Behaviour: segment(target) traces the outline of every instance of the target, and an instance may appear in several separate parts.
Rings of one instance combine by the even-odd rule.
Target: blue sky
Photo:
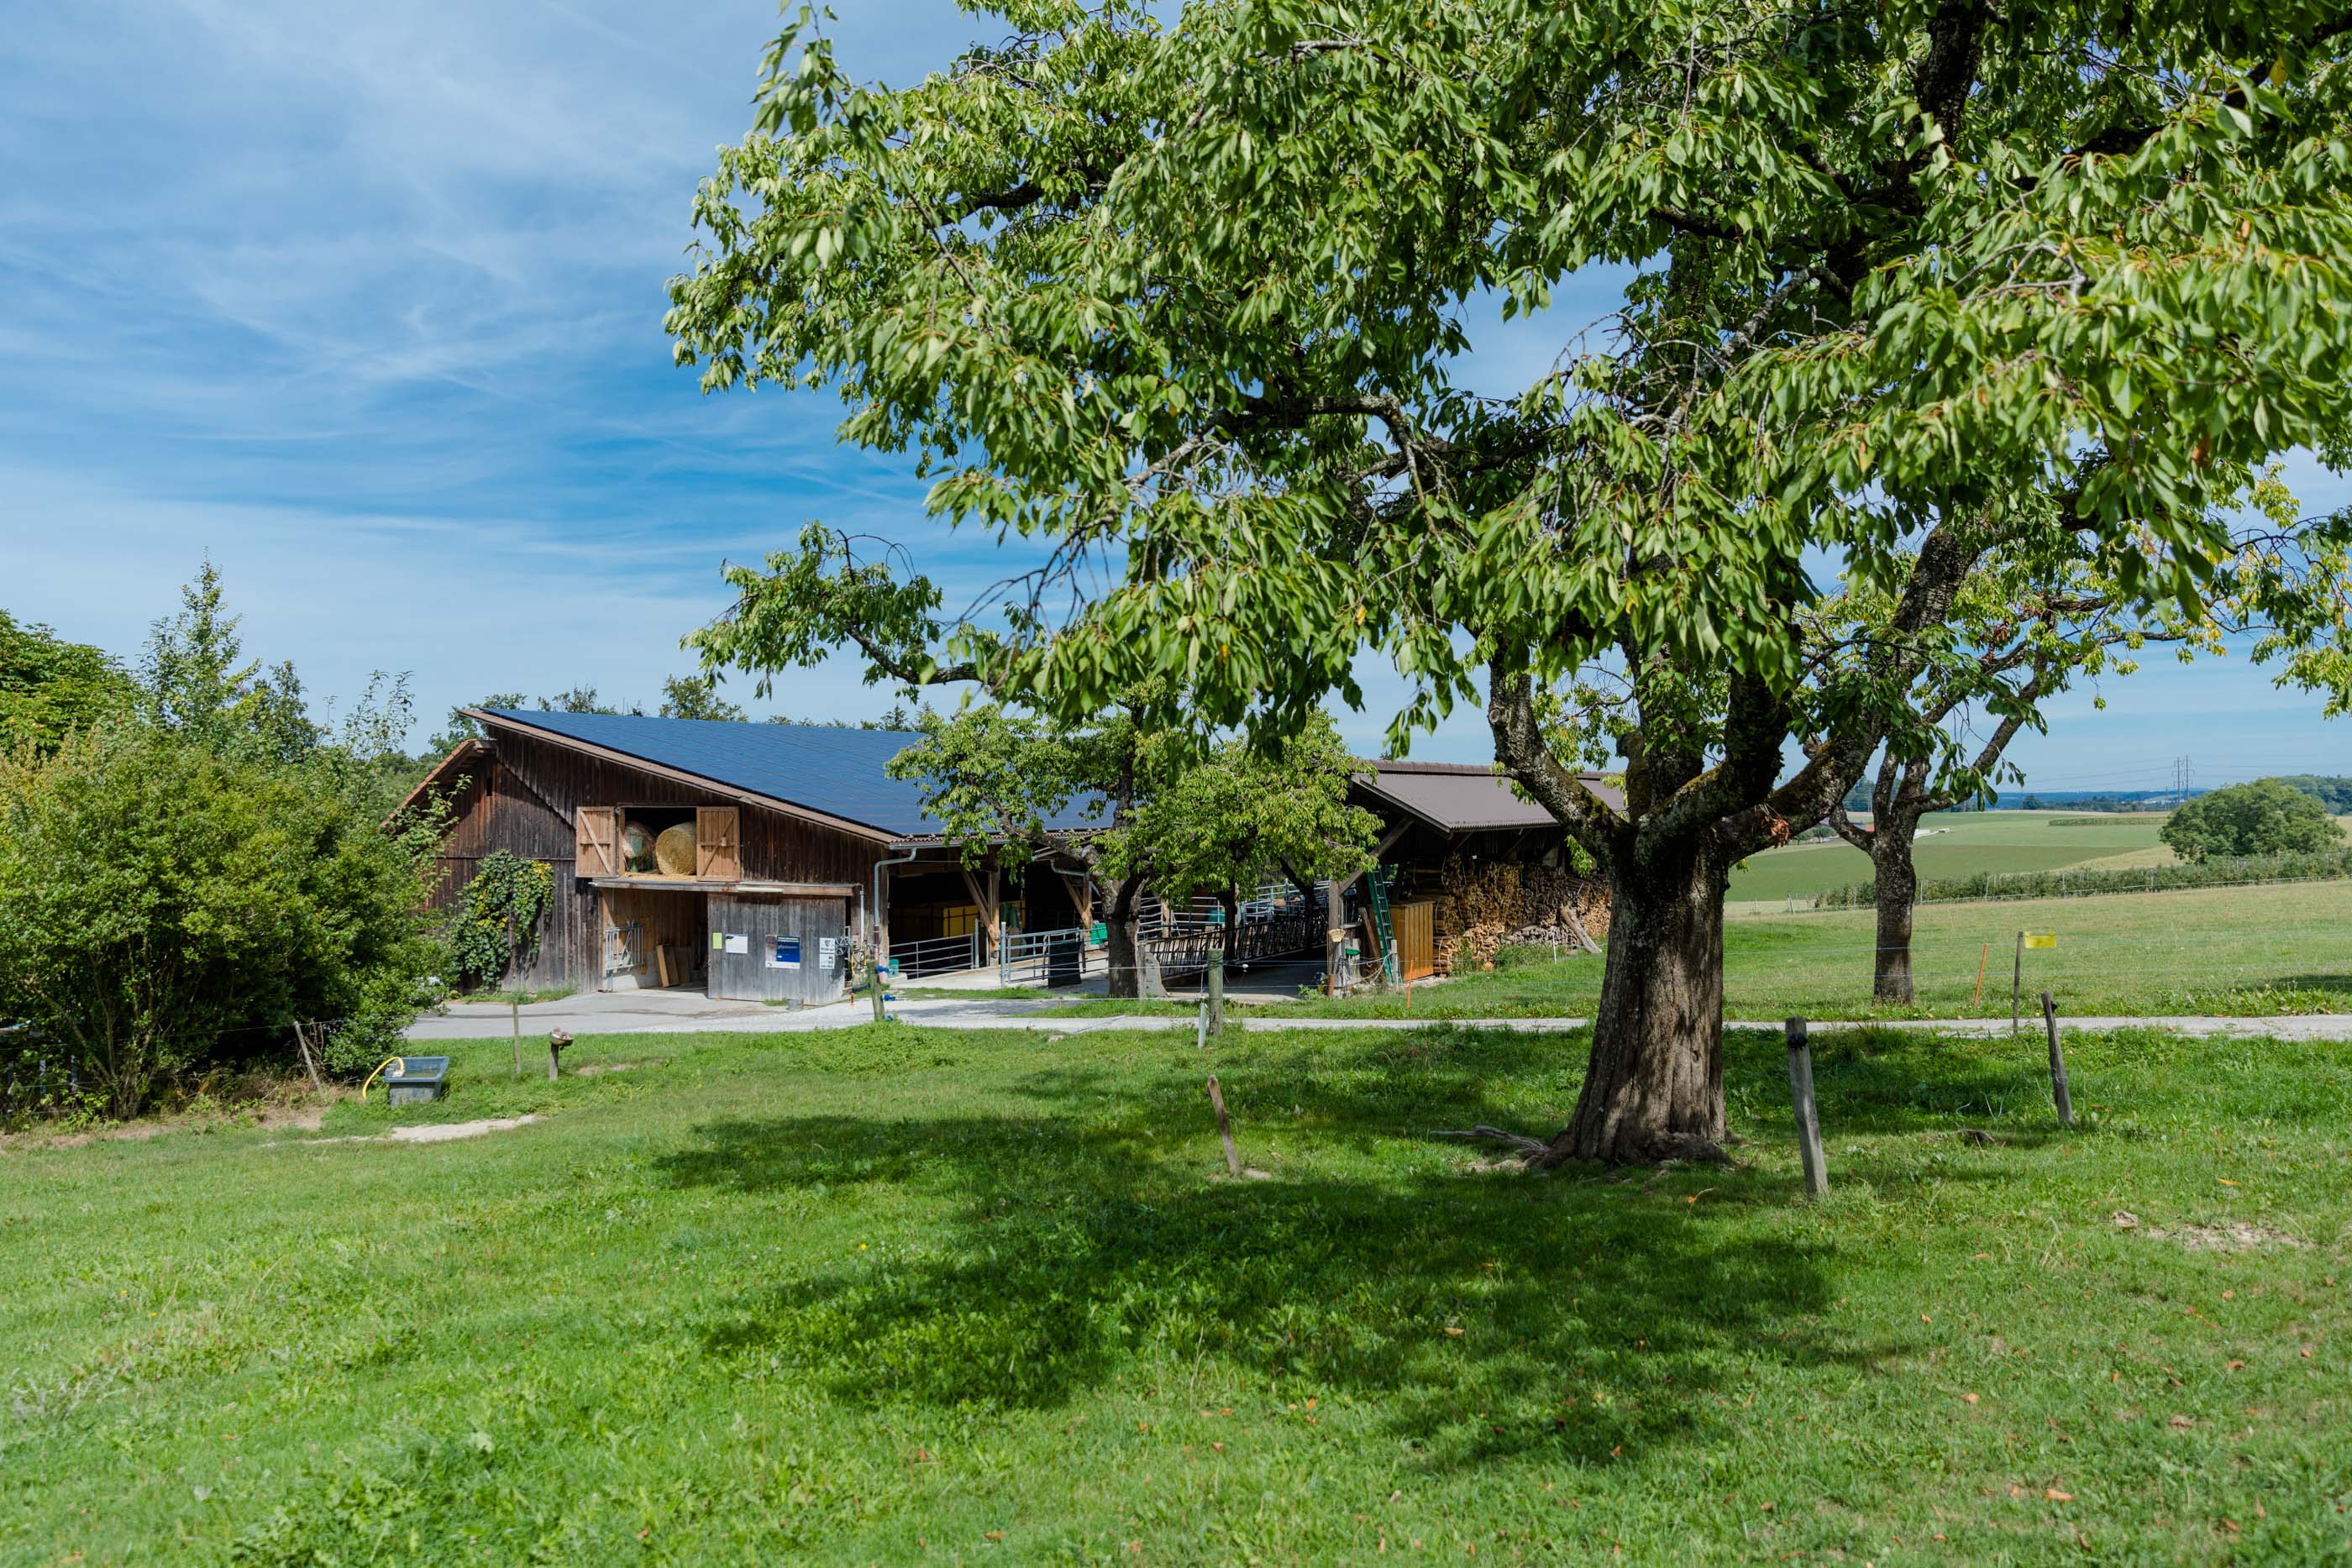
[[[664,280],[680,266],[692,187],[746,124],[759,54],[778,26],[768,0],[654,6],[576,1],[92,0],[73,6],[16,7],[0,44],[0,608],[129,653],[208,549],[222,569],[253,653],[295,661],[316,694],[350,695],[374,668],[412,672],[426,720],[488,691],[596,685],[610,698],[652,703],[663,676],[689,667],[677,639],[724,606],[719,561],[759,558],[812,517],[904,539],[955,599],[1002,574],[989,542],[928,524],[907,466],[835,444],[830,396],[701,395],[660,332]],[[2053,733],[2015,748],[2037,781],[2057,788],[2161,786],[2183,752],[2205,782],[2302,768],[2352,773],[2352,727],[2320,723],[2315,700],[2274,691],[2241,659],[2108,683],[2104,714],[2081,692],[2054,705]],[[908,81],[998,25],[967,17],[947,0],[845,0],[835,32],[842,58],[860,75]],[[856,718],[883,702],[840,663],[783,676],[764,711]],[[1515,385],[1558,351],[1558,330],[1488,327],[1472,372],[1480,383]],[[1483,761],[1492,750],[1476,715],[1461,715],[1415,755]],[[1351,741],[1372,748],[1401,688],[1367,669],[1372,708],[1341,719]],[[2299,476],[2315,504],[2352,501],[2352,486],[2305,465]],[[1597,281],[1556,311],[1581,319],[1606,303]]]

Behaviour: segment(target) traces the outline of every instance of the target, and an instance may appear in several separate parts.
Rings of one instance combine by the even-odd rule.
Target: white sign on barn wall
[[[837,957],[838,942],[836,938],[826,936],[818,939],[816,967],[820,973],[830,974],[835,970]]]

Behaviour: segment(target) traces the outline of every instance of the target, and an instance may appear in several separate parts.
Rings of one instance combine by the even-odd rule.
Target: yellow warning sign
[[[2055,933],[2022,933],[2022,946],[2031,949],[2052,949],[2055,947],[2057,937]]]

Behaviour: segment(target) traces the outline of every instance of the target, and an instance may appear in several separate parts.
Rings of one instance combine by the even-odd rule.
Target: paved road
[[[540,1039],[559,1026],[572,1034],[719,1032],[792,1032],[845,1028],[870,1021],[870,1005],[860,1001],[809,1009],[713,1000],[688,990],[588,994],[520,1009],[523,1032]],[[1077,1018],[1036,1016],[1057,1001],[940,998],[894,1001],[890,1012],[903,1022],[932,1028],[1032,1030],[1070,1035],[1131,1030],[1191,1030],[1192,1018],[1158,1015]],[[2200,1016],[2149,1019],[2110,1017],[2061,1019],[2068,1030],[2105,1030],[2148,1024],[2196,1036],[2352,1040],[2352,1014],[2250,1018]],[[1570,1032],[1589,1027],[1588,1019],[1362,1019],[1244,1016],[1237,1020],[1244,1030],[1414,1029],[1436,1023],[1525,1032]],[[467,1003],[412,1025],[407,1037],[417,1041],[504,1038],[512,1027],[508,1008]],[[1910,1020],[1868,1025],[1822,1020],[1811,1026],[1817,1034],[1870,1027],[1927,1030],[1955,1034],[2008,1034],[2008,1018],[1949,1020]],[[1781,1022],[1733,1020],[1726,1028],[1780,1031]]]

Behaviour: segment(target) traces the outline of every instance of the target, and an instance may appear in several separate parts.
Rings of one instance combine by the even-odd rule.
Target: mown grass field
[[[2104,816],[2067,810],[2027,811],[1933,813],[1921,825],[1931,832],[1916,842],[1916,865],[1921,878],[1952,877],[1979,873],[2048,871],[2093,863],[2116,864],[2169,863],[2173,856],[2158,839],[2165,813],[2119,813]],[[1727,897],[1734,902],[1785,899],[1867,881],[1873,874],[1868,855],[1841,841],[1797,844],[1751,856],[1733,875]]]
[[[1732,1018],[1984,1017],[2007,1012],[2018,931],[2056,934],[2056,948],[2025,953],[2026,1010],[2038,1010],[2037,993],[2049,988],[2062,1012],[2078,1017],[2352,1011],[2352,883],[2330,882],[2055,899],[1928,904],[1916,911],[1914,956],[1917,1006],[1878,1009],[1870,1000],[1875,918],[1872,910],[1766,914],[1728,920],[1726,939],[1727,1012]],[[1498,968],[1416,988],[1412,997],[1372,995],[1306,1004],[1312,1011],[1344,1016],[1588,1016],[1598,995],[1602,960],[1587,956]]]
[[[2078,1132],[2055,1132],[2035,1050],[1887,1036],[1825,1040],[1818,1071],[1833,1192],[1801,1199],[1778,1040],[1736,1036],[1728,1055],[1735,1166],[1527,1176],[1427,1132],[1486,1121],[1545,1130],[1573,1101],[1583,1041],[1465,1032],[1228,1038],[1204,1060],[1181,1037],[949,1037],[898,1027],[829,1035],[586,1039],[573,1059],[632,1071],[510,1084],[500,1043],[459,1046],[456,1095],[432,1117],[536,1111],[541,1124],[436,1146],[320,1140],[379,1134],[391,1113],[341,1106],[317,1132],[247,1128],[0,1152],[0,1561],[32,1563],[874,1563],[1532,1561],[2327,1561],[2351,1552],[2351,1070],[2338,1047],[2118,1036],[2074,1043]],[[1245,1159],[1267,1179],[1225,1180],[1200,1084],[1220,1072]]]

